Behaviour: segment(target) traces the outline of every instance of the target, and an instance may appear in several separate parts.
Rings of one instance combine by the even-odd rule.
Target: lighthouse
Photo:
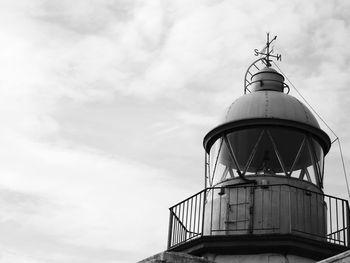
[[[230,105],[222,121],[205,135],[203,142],[205,154],[205,170],[203,190],[189,197],[170,208],[169,229],[167,249],[169,253],[192,255],[211,262],[224,263],[241,262],[316,262],[348,250],[349,242],[349,201],[324,193],[324,177],[333,175],[324,173],[325,157],[331,148],[331,141],[327,133],[323,131],[313,113],[300,101],[289,94],[290,88],[285,82],[285,76],[272,65],[276,65],[273,60],[281,60],[281,55],[274,55],[270,47],[276,36],[271,41],[268,34],[266,45],[262,51],[255,50],[255,54],[260,57],[248,68],[244,82],[244,94]],[[177,261],[181,262],[198,262],[196,261]]]

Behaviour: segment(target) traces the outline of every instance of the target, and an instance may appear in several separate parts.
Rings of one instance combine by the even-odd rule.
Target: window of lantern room
[[[261,127],[235,131],[227,134],[217,139],[210,149],[209,158],[209,166],[207,172],[207,182],[209,186],[238,177],[239,173],[243,176],[287,176],[310,182],[317,185],[322,186],[323,174],[323,161],[324,157],[322,149],[318,142],[309,135],[300,131],[283,128],[267,127]]]

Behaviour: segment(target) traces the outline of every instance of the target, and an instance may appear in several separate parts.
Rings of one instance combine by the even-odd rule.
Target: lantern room
[[[265,67],[251,77],[251,93],[244,95],[233,102],[227,112],[224,122],[209,132],[204,139],[204,145],[207,155],[206,181],[208,186],[215,186],[221,183],[236,183],[233,179],[239,178],[245,182],[254,180],[258,177],[271,176],[293,178],[311,183],[322,190],[323,184],[323,173],[324,157],[328,152],[331,144],[328,135],[321,130],[316,119],[307,107],[297,99],[285,93],[284,77],[274,69]]]

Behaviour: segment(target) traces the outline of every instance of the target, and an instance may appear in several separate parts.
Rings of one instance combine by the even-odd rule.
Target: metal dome
[[[266,67],[251,75],[251,80],[249,83],[249,87],[252,92],[244,95],[233,102],[229,108],[225,119],[222,123],[207,134],[204,139],[204,147],[208,153],[211,146],[217,138],[224,134],[237,130],[253,128],[259,126],[267,126],[282,127],[302,131],[305,133],[312,134],[319,142],[322,147],[325,154],[329,151],[331,143],[329,137],[325,132],[321,130],[319,125],[316,119],[310,110],[302,103],[298,99],[283,92],[286,86],[283,75],[270,67]]]
[[[312,126],[316,128],[320,127],[316,119],[309,109],[296,98],[278,91],[265,90],[261,90],[244,95],[232,103],[227,112],[225,122],[231,122],[240,120],[260,118],[260,119],[269,118],[287,120],[295,121]]]

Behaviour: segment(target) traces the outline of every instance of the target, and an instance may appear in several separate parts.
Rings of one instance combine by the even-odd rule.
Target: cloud
[[[8,155],[5,150],[0,151],[0,156],[4,163],[1,167],[3,188],[0,197],[0,202],[4,203],[3,207],[4,215],[0,217],[0,229],[1,234],[0,245],[11,250],[20,252],[33,258],[45,259],[49,262],[58,262],[62,260],[66,262],[94,262],[99,254],[101,260],[118,259],[117,255],[129,255],[132,247],[137,244],[140,248],[140,252],[133,255],[140,257],[152,249],[146,241],[133,239],[136,235],[146,236],[150,229],[160,227],[158,222],[146,220],[142,225],[139,221],[141,213],[145,218],[156,216],[162,218],[164,223],[161,228],[165,231],[158,237],[165,239],[167,214],[160,211],[166,211],[168,204],[166,200],[162,201],[156,196],[165,196],[171,192],[172,180],[167,179],[166,172],[125,160],[121,160],[87,151],[63,148],[58,146],[31,142],[23,139],[16,144],[12,141],[2,146],[11,146],[12,151],[18,153],[14,156]],[[14,164],[15,159],[20,162],[20,166]],[[180,196],[175,191],[173,196]],[[125,256],[126,263],[129,257]],[[127,230],[129,237],[125,236]]]

